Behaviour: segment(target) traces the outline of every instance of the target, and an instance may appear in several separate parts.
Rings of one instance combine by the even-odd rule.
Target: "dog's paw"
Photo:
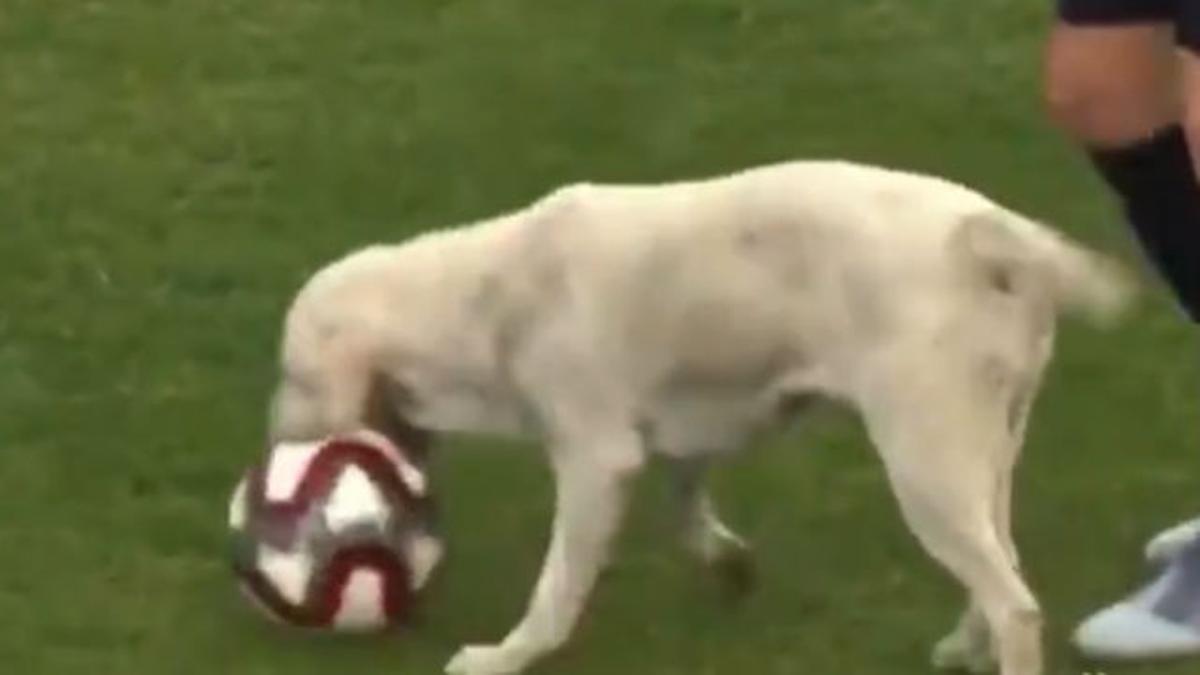
[[[479,645],[463,647],[448,664],[445,669],[446,675],[510,675],[520,672],[522,664],[516,663],[500,646],[488,646]]]
[[[753,550],[741,540],[729,540],[707,562],[726,596],[736,600],[746,597],[757,587],[757,572]]]
[[[965,636],[956,632],[941,640],[934,648],[931,659],[933,667],[938,670],[949,671],[964,671],[977,675],[994,672],[997,668],[996,659],[987,645],[974,644]]]

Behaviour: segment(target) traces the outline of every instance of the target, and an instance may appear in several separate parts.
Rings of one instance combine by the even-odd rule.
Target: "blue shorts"
[[[1200,53],[1200,0],[1058,0],[1058,15],[1066,23],[1083,26],[1092,25],[1115,25],[1145,23],[1169,23],[1174,25],[1177,43]]]

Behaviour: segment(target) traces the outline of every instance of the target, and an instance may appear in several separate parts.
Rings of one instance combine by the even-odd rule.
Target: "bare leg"
[[[1164,22],[1096,26],[1059,23],[1053,30],[1046,51],[1045,78],[1045,98],[1050,115],[1073,138],[1088,147],[1116,147],[1147,138],[1181,119],[1177,82],[1172,27]]]

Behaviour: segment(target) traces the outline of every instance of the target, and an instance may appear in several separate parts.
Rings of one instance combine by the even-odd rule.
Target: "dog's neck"
[[[518,424],[512,411],[495,403],[512,398],[505,353],[511,348],[505,337],[513,304],[512,281],[521,277],[520,252],[524,215],[517,213],[426,234],[398,246],[391,267],[399,271],[391,303],[400,297],[418,330],[406,331],[405,351],[418,358],[401,358],[402,367],[394,375],[413,393],[412,399],[424,405],[408,412],[415,421],[432,429],[461,427],[465,430],[509,431]]]

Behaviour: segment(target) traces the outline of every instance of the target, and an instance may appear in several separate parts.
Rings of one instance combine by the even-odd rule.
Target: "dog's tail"
[[[1100,325],[1109,325],[1117,319],[1133,298],[1134,285],[1128,273],[1114,260],[1093,251],[1042,224],[1011,211],[997,207],[968,216],[959,233],[961,242],[974,260],[982,264],[982,269],[993,284],[1022,286],[1024,291],[1040,294],[1057,308],[1081,312]]]

